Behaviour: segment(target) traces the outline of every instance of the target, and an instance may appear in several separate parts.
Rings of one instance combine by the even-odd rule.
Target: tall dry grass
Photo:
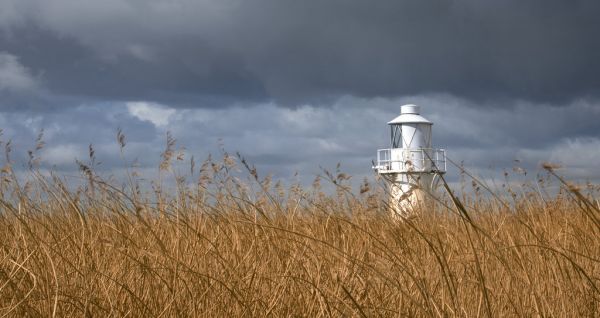
[[[187,176],[169,173],[170,161],[181,159],[170,136],[159,177],[150,193],[141,190],[133,169],[122,187],[102,179],[94,172],[94,153],[90,146],[90,162],[79,163],[84,182],[71,188],[62,177],[42,175],[35,167],[35,153],[27,183],[15,176],[9,162],[0,174],[0,315],[18,317],[59,316],[133,317],[328,316],[456,316],[591,317],[600,315],[600,229],[597,197],[566,183],[556,195],[543,193],[548,181],[505,191],[509,194],[483,195],[479,184],[473,183],[474,191],[464,197],[445,197],[434,211],[420,211],[419,216],[400,222],[389,215],[380,186],[364,183],[356,196],[347,189],[349,177],[338,171],[326,174],[307,189],[295,184],[287,188],[261,176],[241,158],[235,160],[227,155],[219,162],[209,159],[196,170],[194,162]],[[176,179],[174,191],[166,191],[162,182],[168,178]],[[324,192],[320,183],[333,185],[338,191]],[[554,167],[546,167],[552,177]],[[125,147],[124,137],[118,141]]]

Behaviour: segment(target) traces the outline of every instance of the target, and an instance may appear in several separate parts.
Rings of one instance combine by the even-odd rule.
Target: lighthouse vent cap
[[[401,105],[401,114],[414,114],[418,115],[420,111],[420,107],[417,105],[411,104]]]
[[[413,124],[427,124],[432,125],[432,122],[431,122],[419,114],[420,108],[418,105],[411,104],[401,106],[401,114],[388,123],[390,125]]]

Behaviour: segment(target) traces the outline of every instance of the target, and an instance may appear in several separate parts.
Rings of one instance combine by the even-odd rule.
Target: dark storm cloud
[[[72,96],[84,100],[120,100],[143,99],[175,103],[184,106],[194,102],[201,102],[208,107],[221,104],[230,100],[242,98],[248,100],[255,99],[262,95],[260,84],[244,71],[240,61],[230,54],[214,52],[200,43],[187,43],[187,39],[161,39],[160,57],[154,57],[150,60],[128,54],[107,57],[80,42],[72,36],[64,36],[48,30],[29,26],[13,29],[0,38],[0,47],[7,48],[11,55],[18,56],[21,63],[38,72],[45,89],[57,96]],[[140,47],[135,53],[144,55]]]
[[[45,86],[54,94],[113,100],[155,100],[176,105],[210,107],[226,101],[256,101],[273,99],[280,103],[291,104],[329,102],[342,95],[369,97],[384,96],[389,97],[440,92],[475,100],[514,98],[560,104],[581,96],[598,96],[600,84],[600,41],[596,40],[600,29],[600,2],[592,0],[568,1],[549,0],[523,1],[440,0],[374,1],[333,0],[323,1],[260,0],[250,1],[162,1],[112,0],[93,3],[69,0],[46,1],[30,0],[4,0],[0,2],[3,31],[0,40],[0,50],[16,56],[35,73],[42,74]]]
[[[255,71],[261,74],[270,90],[285,97],[296,97],[301,99],[304,94],[341,92],[363,96],[393,96],[434,92],[444,92],[467,97],[493,98],[506,96],[537,100],[552,101],[568,99],[581,94],[596,94],[599,82],[597,57],[600,52],[600,43],[596,38],[600,25],[596,16],[600,8],[598,1],[379,1],[375,2],[355,1],[261,1],[260,5],[248,1],[241,21],[253,27],[246,28],[245,44]]]

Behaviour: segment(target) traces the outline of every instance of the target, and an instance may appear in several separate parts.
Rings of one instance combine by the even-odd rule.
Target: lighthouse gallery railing
[[[436,149],[428,148],[412,149],[396,148],[394,149],[379,149],[377,152],[377,162],[374,168],[380,173],[419,172],[437,172],[446,173],[446,155],[444,149]],[[392,151],[401,152],[400,158],[392,158]]]

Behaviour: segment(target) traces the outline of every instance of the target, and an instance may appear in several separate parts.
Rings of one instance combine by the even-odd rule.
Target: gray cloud
[[[33,90],[36,86],[36,80],[24,66],[20,64],[16,56],[4,52],[0,52],[0,90],[5,91],[20,92]]]
[[[218,156],[221,144],[231,153],[239,152],[258,168],[261,175],[269,173],[290,182],[295,172],[299,172],[301,181],[308,185],[314,176],[321,173],[319,166],[332,170],[339,161],[344,170],[353,175],[355,182],[374,175],[370,168],[377,149],[389,147],[389,127],[385,124],[399,113],[399,105],[408,101],[416,101],[423,106],[423,114],[434,122],[434,146],[447,149],[449,158],[456,162],[463,162],[466,168],[481,176],[501,179],[504,169],[510,170],[516,163],[534,175],[541,163],[547,161],[564,165],[566,177],[600,181],[600,170],[593,159],[600,156],[600,135],[587,132],[597,119],[600,107],[598,102],[581,100],[549,112],[544,104],[522,104],[510,109],[487,107],[478,109],[465,100],[447,95],[405,96],[398,99],[343,97],[329,107],[303,106],[295,108],[280,107],[272,103],[216,109],[178,109],[171,106],[148,102],[110,103],[62,109],[52,113],[28,112],[0,112],[0,127],[4,128],[4,140],[12,139],[15,150],[13,156],[16,162],[27,162],[26,149],[33,149],[36,135],[44,127],[46,147],[40,154],[43,168],[76,174],[75,159],[87,160],[88,145],[92,143],[102,164],[99,168],[104,175],[117,174],[127,165],[136,160],[147,178],[155,178],[161,152],[164,148],[166,131],[170,131],[181,146],[186,147],[187,161],[193,155],[200,161],[210,154]],[[127,138],[124,162],[120,157],[115,132],[121,126]],[[449,180],[457,182],[459,172],[449,164]],[[548,125],[532,125],[530,118],[535,113],[535,121],[551,123]],[[178,167],[183,172],[188,171],[187,162]],[[569,122],[575,127],[570,130],[565,128]],[[552,124],[558,124],[560,131],[553,128]]]
[[[600,64],[596,61],[600,48],[596,35],[600,30],[600,3],[592,0],[568,1],[470,1],[420,0],[367,2],[355,0],[305,1],[270,0],[248,1],[154,1],[114,0],[95,3],[75,1],[2,0],[4,32],[0,44],[7,52],[19,57],[27,67],[44,74],[49,89],[57,94],[74,95],[116,100],[154,100],[186,106],[210,107],[237,100],[274,100],[280,104],[328,103],[343,95],[366,97],[393,97],[439,92],[481,101],[504,98],[563,104],[581,96],[598,96]]]
[[[516,158],[524,168],[535,171],[542,160],[563,163],[572,177],[600,180],[600,172],[591,159],[598,156],[600,133],[596,120],[600,117],[600,41],[595,39],[600,31],[600,2],[589,0],[566,1],[550,0],[519,1],[445,0],[366,1],[218,0],[113,0],[90,2],[71,0],[0,0],[0,128],[4,128],[4,139],[12,139],[15,146],[14,156],[24,163],[40,128],[44,128],[48,146],[42,154],[44,167],[74,172],[74,158],[86,157],[88,144],[94,143],[105,173],[116,173],[125,166],[119,157],[114,132],[121,126],[127,135],[127,159],[138,159],[145,172],[155,173],[167,129],[197,158],[219,153],[219,139],[229,151],[239,151],[262,170],[286,178],[298,170],[308,179],[319,172],[319,166],[333,168],[338,161],[357,179],[371,175],[370,166],[376,150],[387,146],[388,131],[385,123],[397,114],[400,103],[420,103],[425,116],[435,122],[434,139],[437,146],[447,148],[451,158],[484,175],[491,169],[511,168]]]

